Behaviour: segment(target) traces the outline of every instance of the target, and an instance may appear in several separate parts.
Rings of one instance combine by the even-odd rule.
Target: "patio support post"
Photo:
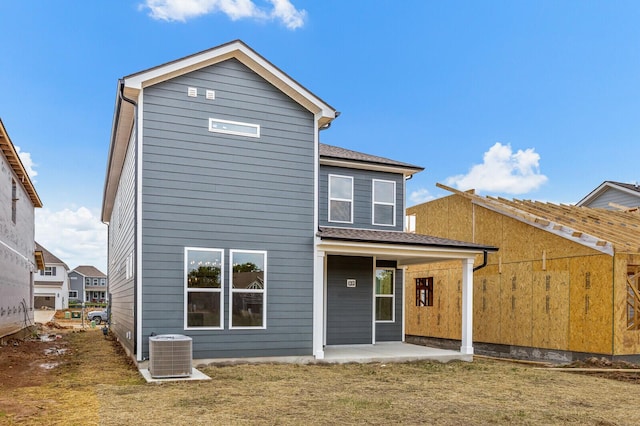
[[[324,289],[325,257],[325,251],[317,250],[315,258],[313,290],[313,354],[316,359],[324,359],[324,350],[323,346],[324,334]]]
[[[474,352],[473,347],[472,333],[473,319],[473,267],[474,259],[472,258],[462,260],[462,320],[462,332],[461,353],[467,355],[473,355]]]

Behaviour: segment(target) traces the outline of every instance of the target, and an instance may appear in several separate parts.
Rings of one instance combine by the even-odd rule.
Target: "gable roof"
[[[463,192],[438,183],[437,186],[469,199],[475,204],[510,217],[577,243],[601,252],[612,255],[616,252],[625,252],[636,253],[640,252],[640,214],[636,212],[627,212],[560,204],[527,200],[508,200],[500,197],[480,196],[472,192]]]
[[[87,265],[82,265],[75,268],[70,272],[76,272],[86,277],[93,277],[106,278],[106,275],[99,270],[93,266]]]
[[[121,171],[123,166],[127,147],[134,123],[138,96],[144,88],[181,75],[234,58],[249,68],[316,116],[318,129],[328,126],[339,114],[336,110],[256,52],[239,39],[198,53],[129,75],[119,80],[118,84],[103,196],[102,221],[107,222],[110,218]]]
[[[45,265],[50,264],[61,264],[66,268],[64,269],[69,270],[69,268],[66,263],[65,263],[42,246],[37,242],[35,242],[36,247],[36,251],[41,251],[44,259]]]
[[[605,181],[577,203],[576,202],[576,206],[583,206],[590,203],[610,188],[619,190],[627,194],[638,197],[638,205],[640,205],[640,186],[637,184],[624,183],[612,181]],[[634,206],[627,206],[630,207],[636,207]]]
[[[34,207],[40,208],[42,207],[42,203],[28,174],[7,132],[1,119],[0,120],[0,148],[7,160],[10,166],[27,193]]]
[[[372,155],[339,147],[320,143],[319,147],[320,163],[325,165],[329,165],[353,167],[367,169],[394,171],[403,173],[405,175],[411,175],[425,169],[422,167],[382,157]]]

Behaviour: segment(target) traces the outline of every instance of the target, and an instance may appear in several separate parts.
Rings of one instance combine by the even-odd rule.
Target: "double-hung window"
[[[40,275],[45,276],[56,276],[56,267],[45,267],[45,269],[40,271]]]
[[[394,269],[376,269],[375,296],[375,318],[377,322],[395,322],[395,314]]]
[[[328,218],[330,222],[353,223],[353,177],[348,176],[328,175],[328,191],[329,195]]]
[[[232,269],[230,289],[230,323],[229,328],[266,328],[267,267],[267,251],[230,250],[230,261]]]
[[[373,205],[372,209],[373,223],[374,225],[395,226],[395,212],[396,208],[395,204],[396,194],[396,184],[394,181],[378,180],[374,179],[372,182],[373,192],[372,197]]]
[[[223,313],[222,304],[223,298],[224,254],[223,250],[215,249],[186,247],[185,252],[185,305],[184,309],[185,315],[185,329],[215,329],[222,328],[222,317]]]

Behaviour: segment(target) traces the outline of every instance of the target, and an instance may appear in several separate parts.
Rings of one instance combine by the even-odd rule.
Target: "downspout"
[[[483,250],[483,263],[473,268],[473,272],[474,272],[487,266],[488,260],[488,252],[487,250]]]
[[[137,159],[138,151],[138,133],[137,129],[138,113],[138,106],[136,101],[128,98],[124,95],[124,88],[125,84],[124,79],[119,79],[120,89],[118,92],[119,99],[132,105],[134,109],[133,121],[132,128],[135,132],[134,144],[135,148],[134,152],[136,157],[134,163],[134,201],[133,216],[134,236],[133,241],[134,247],[134,255],[137,249],[137,219],[138,213],[137,209],[138,193],[138,163]],[[133,271],[137,271],[137,257],[135,254],[133,258],[132,272],[134,277],[133,284],[134,306],[137,306],[136,302],[139,296],[137,292],[138,275]],[[137,334],[138,310],[134,308],[134,328],[133,351],[137,358],[139,357],[138,350],[138,338]]]

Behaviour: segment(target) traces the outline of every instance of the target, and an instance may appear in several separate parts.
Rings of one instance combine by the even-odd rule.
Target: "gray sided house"
[[[95,267],[88,265],[82,265],[77,267],[69,273],[69,278],[70,282],[69,289],[69,297],[70,301],[103,303],[108,301],[108,287],[107,276]]]
[[[34,238],[35,229],[34,220],[34,208],[42,208],[42,203],[1,120],[0,121],[0,282],[0,338],[20,332],[33,322],[33,289],[34,273],[44,266],[42,253],[36,253]]]
[[[486,246],[403,233],[405,180],[423,168],[319,143],[319,133],[337,117],[337,111],[239,40],[122,78],[118,84],[101,219],[109,225],[108,274],[113,331],[127,351],[139,362],[149,358],[149,337],[153,334],[184,334],[192,338],[194,360],[297,356],[323,358],[325,345],[403,341],[404,265],[444,259],[460,259],[468,294],[471,286],[473,260]],[[462,353],[472,354],[470,317],[466,317]]]
[[[605,181],[576,204],[577,206],[581,206],[595,208],[602,208],[612,210],[636,210],[640,208],[640,185],[637,184],[616,182],[612,181]]]

